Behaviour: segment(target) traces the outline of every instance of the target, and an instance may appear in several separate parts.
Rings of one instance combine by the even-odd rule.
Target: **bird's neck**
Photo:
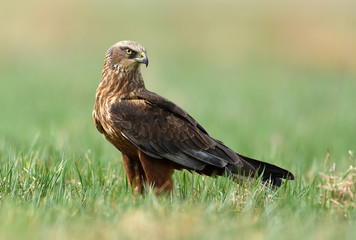
[[[145,85],[140,71],[137,69],[129,71],[126,71],[119,67],[113,68],[105,64],[102,74],[102,79],[100,83],[97,91],[97,95],[99,94],[102,96],[109,96],[122,97],[127,98],[125,97],[130,97],[136,93],[145,89]]]

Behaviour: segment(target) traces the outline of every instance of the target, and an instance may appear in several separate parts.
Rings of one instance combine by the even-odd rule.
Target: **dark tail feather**
[[[254,159],[247,157],[237,153],[240,158],[244,160],[251,165],[257,170],[257,174],[262,176],[262,180],[266,181],[270,180],[272,184],[279,187],[283,182],[281,179],[287,179],[294,180],[294,175],[290,172],[277,166],[264,162]]]

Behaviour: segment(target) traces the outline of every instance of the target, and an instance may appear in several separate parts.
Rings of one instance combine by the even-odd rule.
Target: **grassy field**
[[[114,1],[48,1],[38,0],[3,3],[0,12],[0,52],[0,239],[285,239],[353,239],[356,234],[356,165],[354,157],[356,146],[356,18],[353,12],[355,5],[352,1],[331,1],[287,3],[238,3],[234,1],[182,1],[175,3],[156,1],[132,1],[125,3]],[[174,174],[175,189],[172,196],[154,196],[148,188],[146,197],[134,196],[126,180],[119,152],[102,138],[95,128],[91,116],[96,87],[99,83],[105,51],[111,44],[124,39],[134,40],[146,47],[150,61],[149,68],[141,69],[148,88],[172,100],[185,109],[206,128],[209,133],[240,153],[284,167],[295,174],[297,180],[288,182],[277,190],[261,185],[259,181],[238,185],[229,178],[212,178],[180,171]]]

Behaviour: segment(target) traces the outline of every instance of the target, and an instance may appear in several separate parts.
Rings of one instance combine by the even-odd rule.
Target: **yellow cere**
[[[141,52],[141,56],[144,57],[145,57],[145,53],[143,52]]]

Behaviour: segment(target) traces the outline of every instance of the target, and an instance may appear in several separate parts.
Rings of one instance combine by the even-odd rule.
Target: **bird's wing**
[[[209,136],[207,132],[185,111],[172,102],[154,93],[148,91],[144,91],[136,94],[135,98],[125,99],[121,99],[111,106],[110,111],[110,117],[115,128],[119,130],[123,136],[131,142],[142,151],[151,157],[168,159],[187,168],[195,170],[202,170],[207,165],[211,165],[218,168],[224,168],[230,163],[243,167],[247,170],[256,170],[251,165],[242,161],[236,153],[218,141]]]

